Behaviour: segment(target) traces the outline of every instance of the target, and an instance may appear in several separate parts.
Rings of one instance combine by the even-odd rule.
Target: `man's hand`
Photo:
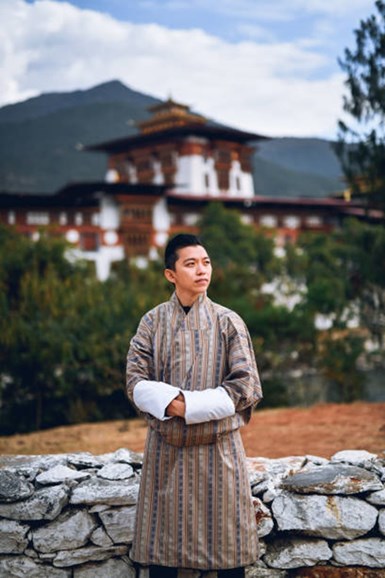
[[[181,393],[167,406],[166,411],[166,416],[173,417],[184,417],[186,408],[185,403],[184,397]]]

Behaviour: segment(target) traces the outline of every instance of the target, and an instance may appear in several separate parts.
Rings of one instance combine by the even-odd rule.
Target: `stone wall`
[[[113,453],[96,456],[88,453],[36,456],[0,456],[0,578],[146,578],[146,569],[135,569],[129,557],[141,469],[141,456],[124,448]],[[363,451],[344,451],[336,454],[329,460],[312,456],[277,459],[249,458],[248,464],[261,545],[261,559],[247,571],[248,578],[385,578],[385,458]],[[199,572],[179,571],[179,576],[199,578]]]

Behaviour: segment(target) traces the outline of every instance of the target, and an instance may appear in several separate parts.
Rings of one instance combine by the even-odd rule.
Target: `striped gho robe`
[[[148,430],[137,510],[135,534],[131,556],[137,563],[207,570],[235,568],[254,563],[258,556],[258,539],[243,445],[239,431],[240,427],[248,422],[253,408],[263,396],[249,333],[242,319],[234,312],[213,302],[205,295],[200,296],[186,315],[174,292],[170,300],[154,308],[143,317],[131,342],[127,358],[127,394],[134,404],[134,388],[141,380],[154,380],[154,398],[156,394],[156,382],[164,382],[185,391],[199,391],[222,386],[235,406],[235,415],[188,426],[183,418],[158,419],[147,413]]]

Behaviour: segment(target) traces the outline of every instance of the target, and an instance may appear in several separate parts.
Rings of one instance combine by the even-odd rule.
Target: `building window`
[[[145,172],[151,170],[152,168],[152,164],[150,160],[151,159],[146,159],[139,161],[137,164],[137,171],[141,173],[141,172]]]
[[[91,217],[91,224],[94,226],[99,226],[100,224],[100,214],[98,213],[93,213]]]
[[[79,239],[79,233],[77,230],[71,229],[67,231],[65,235],[66,240],[72,244],[74,244],[78,243]]]
[[[16,216],[14,211],[9,211],[8,214],[8,224],[12,225],[15,224],[16,220]]]
[[[188,226],[192,226],[196,225],[199,219],[199,215],[195,213],[188,213],[183,216],[183,220],[184,224]]]
[[[161,163],[164,168],[169,168],[174,167],[175,164],[174,159],[174,155],[171,153],[163,153],[161,156]]]
[[[306,224],[310,227],[318,227],[322,225],[322,221],[320,217],[316,215],[312,215],[314,216],[308,216],[306,219]]]
[[[83,224],[83,217],[82,213],[78,212],[75,215],[75,225],[80,226]]]
[[[290,216],[285,217],[283,221],[285,227],[289,228],[290,229],[294,229],[298,228],[300,224],[300,220],[299,217],[292,215],[288,215]]]
[[[228,171],[218,170],[218,185],[220,190],[223,191],[228,191],[229,187],[229,175]]]
[[[63,226],[67,225],[67,214],[65,212],[61,212],[59,215],[59,224]]]
[[[260,219],[260,225],[267,228],[273,228],[277,226],[277,219],[275,216],[271,215],[263,215]]]
[[[253,222],[253,217],[251,215],[247,214],[243,214],[242,216],[241,214],[241,219],[242,223],[249,225],[251,225]]]
[[[149,247],[149,239],[148,235],[139,233],[128,233],[125,237],[126,245],[129,253],[134,254],[147,254]]]
[[[49,214],[46,212],[28,212],[26,218],[26,223],[29,225],[48,225],[50,221]]]
[[[80,246],[83,251],[97,251],[99,247],[99,239],[98,234],[94,233],[81,233],[80,238]]]
[[[230,151],[224,150],[221,150],[217,151],[217,161],[221,163],[225,163],[227,164],[231,162],[231,155]]]
[[[144,222],[152,222],[152,209],[145,207],[126,207],[123,212],[124,217],[129,220],[139,221]]]

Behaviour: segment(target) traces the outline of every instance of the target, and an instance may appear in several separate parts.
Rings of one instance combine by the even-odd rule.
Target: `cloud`
[[[22,0],[2,0],[0,11],[2,25],[0,40],[1,71],[0,76],[0,105],[17,101],[42,92],[64,91],[90,87],[104,81],[117,78],[134,89],[162,98],[172,97],[190,105],[197,111],[219,121],[241,128],[272,136],[285,135],[334,136],[338,115],[342,107],[342,76],[336,73],[322,76],[320,72],[327,64],[324,56],[301,44],[254,41],[229,43],[199,29],[174,30],[155,24],[140,25],[116,20],[110,16],[90,10],[82,10],[68,3],[51,0],[41,0],[29,5]]]

